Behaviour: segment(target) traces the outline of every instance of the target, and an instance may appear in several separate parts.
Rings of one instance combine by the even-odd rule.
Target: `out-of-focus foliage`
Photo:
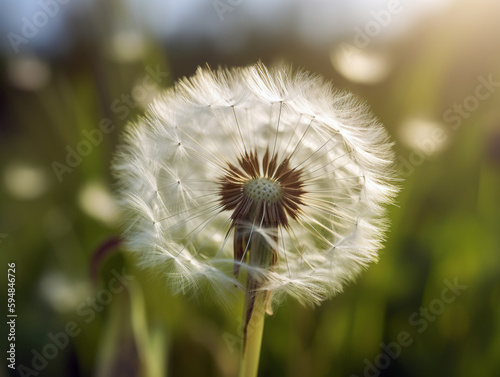
[[[368,46],[361,46],[357,32],[374,20],[370,5],[365,5],[366,20],[341,38],[313,47],[288,34],[295,19],[289,14],[280,34],[264,44],[261,37],[235,42],[227,52],[205,46],[200,36],[197,44],[190,38],[164,41],[127,28],[136,22],[117,1],[93,10],[73,10],[65,24],[73,39],[62,52],[46,54],[23,43],[20,53],[7,52],[1,57],[0,124],[0,244],[3,275],[7,276],[7,262],[16,262],[16,362],[43,375],[92,376],[234,376],[237,368],[241,301],[226,311],[201,298],[171,297],[161,277],[136,269],[131,258],[120,250],[108,254],[93,266],[93,254],[108,237],[119,235],[119,215],[113,201],[113,181],[108,168],[124,125],[139,115],[159,91],[203,63],[232,65],[252,63],[259,59],[270,65],[285,61],[318,73],[365,99],[395,139],[402,179],[398,205],[389,209],[392,228],[378,264],[371,267],[354,285],[319,308],[305,308],[290,299],[266,319],[261,360],[261,376],[495,376],[500,368],[500,76],[500,28],[498,24],[499,7],[494,1],[457,1],[434,17],[423,18],[410,28],[396,29],[392,38],[368,37]],[[246,11],[244,1],[221,19],[214,13],[215,22],[235,23],[230,17]],[[34,356],[51,352],[49,344],[55,345],[56,355],[45,364]],[[7,302],[6,277],[1,289],[3,303]],[[200,30],[193,18],[184,30]],[[5,367],[10,376],[28,375]],[[96,280],[91,278],[91,266],[97,268]],[[73,15],[89,11],[84,18]],[[216,12],[210,4],[206,12]]]

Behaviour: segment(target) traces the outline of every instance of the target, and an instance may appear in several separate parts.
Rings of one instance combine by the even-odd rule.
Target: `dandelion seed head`
[[[188,293],[208,285],[216,297],[226,298],[226,292],[245,287],[241,270],[254,281],[252,289],[258,291],[272,291],[276,300],[285,295],[290,295],[305,303],[318,303],[336,294],[364,268],[376,260],[388,224],[384,219],[384,206],[392,201],[397,191],[392,179],[394,157],[387,133],[365,106],[348,93],[338,91],[318,76],[286,69],[268,70],[262,63],[253,66],[228,70],[200,68],[193,77],[183,79],[160,96],[142,119],[129,125],[124,135],[124,140],[113,162],[113,170],[119,182],[121,206],[124,210],[124,231],[128,246],[143,267],[153,267],[166,277],[173,292]]]

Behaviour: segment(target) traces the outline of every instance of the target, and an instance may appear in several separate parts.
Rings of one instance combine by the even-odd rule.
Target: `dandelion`
[[[161,269],[174,293],[185,293],[209,286],[214,295],[224,300],[236,287],[245,291],[244,338],[249,348],[247,328],[252,315],[263,308],[270,312],[273,303],[288,294],[301,302],[317,304],[335,295],[364,268],[376,259],[387,225],[384,219],[384,205],[391,202],[397,190],[393,183],[393,151],[385,130],[363,105],[349,93],[337,91],[320,77],[301,71],[293,73],[290,69],[268,70],[262,63],[244,68],[225,70],[199,69],[193,77],[181,80],[154,103],[145,117],[128,127],[124,142],[113,164],[114,171],[120,182],[120,198],[126,213],[125,236],[129,249],[137,254],[140,265]]]

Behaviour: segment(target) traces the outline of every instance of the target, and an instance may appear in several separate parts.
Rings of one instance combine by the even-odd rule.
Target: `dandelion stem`
[[[247,325],[242,330],[244,334],[243,337],[244,341],[240,357],[239,377],[256,377],[258,370],[261,346],[264,324],[266,309],[266,305],[265,294],[261,294],[256,297],[251,318]],[[245,303],[244,314],[244,321],[247,313],[246,304]]]

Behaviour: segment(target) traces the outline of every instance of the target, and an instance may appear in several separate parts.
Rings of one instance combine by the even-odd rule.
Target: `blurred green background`
[[[285,301],[266,321],[259,376],[499,376],[500,364],[500,4],[494,0],[430,1],[271,1],[231,0],[150,1],[4,0],[0,6],[1,35],[0,76],[0,244],[2,267],[2,303],[7,303],[7,262],[16,263],[16,369],[8,369],[9,362],[2,356],[0,376],[235,376],[237,369],[241,302],[228,312],[205,300],[171,296],[161,277],[137,270],[124,249],[94,255],[102,244],[119,235],[119,214],[113,200],[113,181],[108,168],[124,125],[142,113],[157,93],[202,64],[230,66],[250,64],[260,60],[269,65],[289,63],[320,74],[333,81],[338,88],[351,90],[370,104],[395,141],[402,188],[397,205],[388,209],[392,226],[379,261],[341,294],[317,308],[304,308],[292,300]],[[7,325],[3,324],[2,351],[8,350]]]

